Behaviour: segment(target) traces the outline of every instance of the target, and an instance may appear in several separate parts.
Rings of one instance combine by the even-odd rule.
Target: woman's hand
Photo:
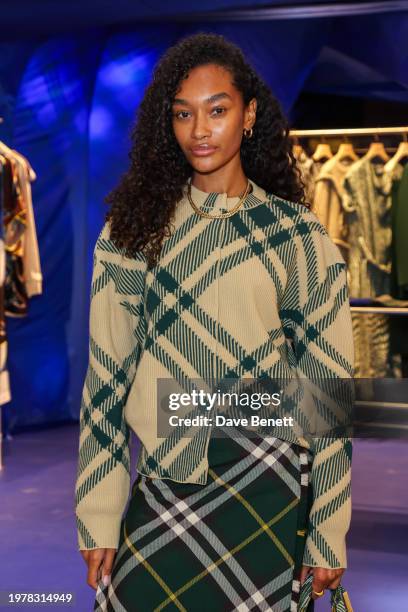
[[[330,569],[318,567],[314,567],[303,565],[302,567],[300,581],[302,585],[308,575],[311,573],[313,574],[312,593],[312,598],[316,599],[320,596],[314,593],[320,593],[326,589],[335,589],[340,584],[342,576],[345,570],[344,568],[334,569]]]
[[[97,582],[102,578],[105,585],[109,584],[114,558],[117,550],[112,548],[98,548],[100,549],[82,550],[80,551],[88,568],[87,584],[97,591]]]

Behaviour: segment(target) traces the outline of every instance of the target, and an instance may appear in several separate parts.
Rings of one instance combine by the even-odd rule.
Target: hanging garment
[[[4,238],[6,253],[5,304],[5,315],[19,317],[26,316],[28,311],[28,297],[25,286],[24,277],[23,248],[23,237],[26,227],[26,212],[20,186],[18,175],[17,162],[11,156],[6,162],[4,209],[3,219],[4,223]]]
[[[0,237],[0,405],[10,401],[11,397],[10,390],[9,373],[7,367],[7,356],[8,350],[4,308],[4,290],[5,268],[5,257],[4,240]]]
[[[353,164],[344,178],[344,188],[342,204],[348,229],[349,254],[348,263],[348,276],[350,297],[373,297],[390,293],[391,253],[391,180],[389,174],[384,171],[384,165],[363,158]],[[356,353],[355,376],[364,378],[387,377],[399,377],[401,373],[401,361],[398,355],[392,356],[390,349],[390,335],[389,318],[385,315],[376,314],[352,313],[353,329]]]
[[[392,172],[392,242],[391,249],[392,253],[391,288],[391,295],[396,298],[404,300],[408,299],[408,263],[407,248],[408,226],[408,164],[404,166],[398,163]]]
[[[39,252],[32,201],[31,182],[36,179],[36,175],[28,161],[23,155],[0,142],[0,153],[10,161],[12,180],[7,198],[8,206],[5,207],[5,211],[8,215],[4,220],[6,231],[5,241],[6,245],[6,285],[10,286],[5,302],[6,314],[10,316],[24,316],[27,312],[28,297],[42,293],[42,277]],[[16,237],[13,233],[16,223],[14,216],[23,221],[24,228],[20,228],[20,235],[16,244]],[[8,226],[10,222],[12,226],[10,230]]]
[[[1,218],[0,251],[0,405],[11,400],[9,377],[6,365],[7,357],[7,343],[5,315],[15,317],[21,317],[26,316],[28,309],[28,300],[31,296],[42,292],[42,278],[33,209],[30,181],[34,180],[36,176],[28,161],[16,151],[7,147],[4,143],[0,142],[0,210]]]
[[[31,182],[36,179],[36,174],[27,159],[15,150],[11,150],[16,159],[16,167],[20,192],[25,212],[25,230],[22,237],[23,245],[23,252],[22,256],[23,264],[25,290],[28,298],[42,293],[42,276],[40,258],[33,207],[32,198]]]
[[[313,210],[323,224],[326,228],[331,238],[337,245],[347,265],[348,263],[349,246],[348,239],[348,227],[344,219],[344,213],[342,205],[342,201],[344,193],[344,178],[354,162],[339,159],[335,156],[324,163],[316,179],[316,183],[314,193]]]
[[[350,291],[350,297],[374,297],[378,295],[390,293],[391,251],[391,190],[392,182],[389,174],[384,171],[384,165],[363,158],[353,164],[346,175],[344,181],[343,208],[348,229],[350,247],[349,251]]]
[[[295,148],[294,156],[301,174],[302,179],[305,186],[305,192],[306,200],[311,203],[313,202],[316,170],[315,163],[312,158],[309,157],[306,152],[302,149],[296,150]]]
[[[4,287],[6,267],[6,257],[4,241],[3,226],[3,221],[0,224],[0,405],[9,402],[11,398],[10,390],[9,373],[7,367],[7,353],[8,349],[7,342],[6,327],[4,307]],[[0,219],[3,220],[4,183],[4,167],[6,163],[6,159],[0,154]]]
[[[392,167],[392,241],[391,248],[392,254],[391,277],[391,294],[394,303],[389,305],[403,307],[408,307],[408,266],[407,247],[408,225],[408,165],[398,164]],[[402,316],[391,317],[390,324],[391,346],[392,351],[401,355],[401,377],[408,377],[408,327],[406,317]]]
[[[321,161],[316,161],[309,157],[303,149],[297,152],[295,150],[294,154],[296,161],[301,173],[301,176],[305,186],[305,192],[306,200],[312,205],[314,198],[315,184],[322,167],[327,162]]]

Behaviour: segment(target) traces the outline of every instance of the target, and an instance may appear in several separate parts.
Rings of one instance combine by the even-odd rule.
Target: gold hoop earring
[[[250,138],[252,137],[253,133],[253,128],[247,129],[248,128],[244,128],[243,132],[245,137],[249,139]]]

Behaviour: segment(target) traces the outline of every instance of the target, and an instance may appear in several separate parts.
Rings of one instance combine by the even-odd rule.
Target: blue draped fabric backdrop
[[[135,113],[156,62],[165,49],[176,42],[180,36],[198,31],[213,31],[224,35],[241,46],[245,54],[279,98],[288,116],[302,90],[408,102],[408,72],[404,41],[408,40],[408,14],[393,13],[345,18],[268,21],[188,23],[157,23],[113,33],[101,28],[75,35],[17,42],[0,42],[0,114],[5,120],[0,126],[0,139],[21,152],[29,159],[37,175],[33,188],[34,208],[44,282],[44,293],[30,300],[28,317],[21,319],[7,318],[8,354],[12,401],[6,405],[14,428],[78,418],[82,386],[88,359],[88,317],[93,248],[107,209],[103,199],[128,165],[129,137]]]

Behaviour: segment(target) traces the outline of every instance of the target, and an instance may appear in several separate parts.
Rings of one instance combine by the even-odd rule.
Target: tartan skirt
[[[261,438],[210,438],[208,450],[209,471],[207,485],[200,485],[147,477],[139,473],[135,479],[129,504],[121,523],[120,541],[113,565],[110,584],[106,587],[99,581],[93,611],[120,612],[202,612],[255,611],[296,612],[299,595],[299,576],[304,550],[308,517],[312,499],[310,482],[311,454],[307,449],[270,436]]]

